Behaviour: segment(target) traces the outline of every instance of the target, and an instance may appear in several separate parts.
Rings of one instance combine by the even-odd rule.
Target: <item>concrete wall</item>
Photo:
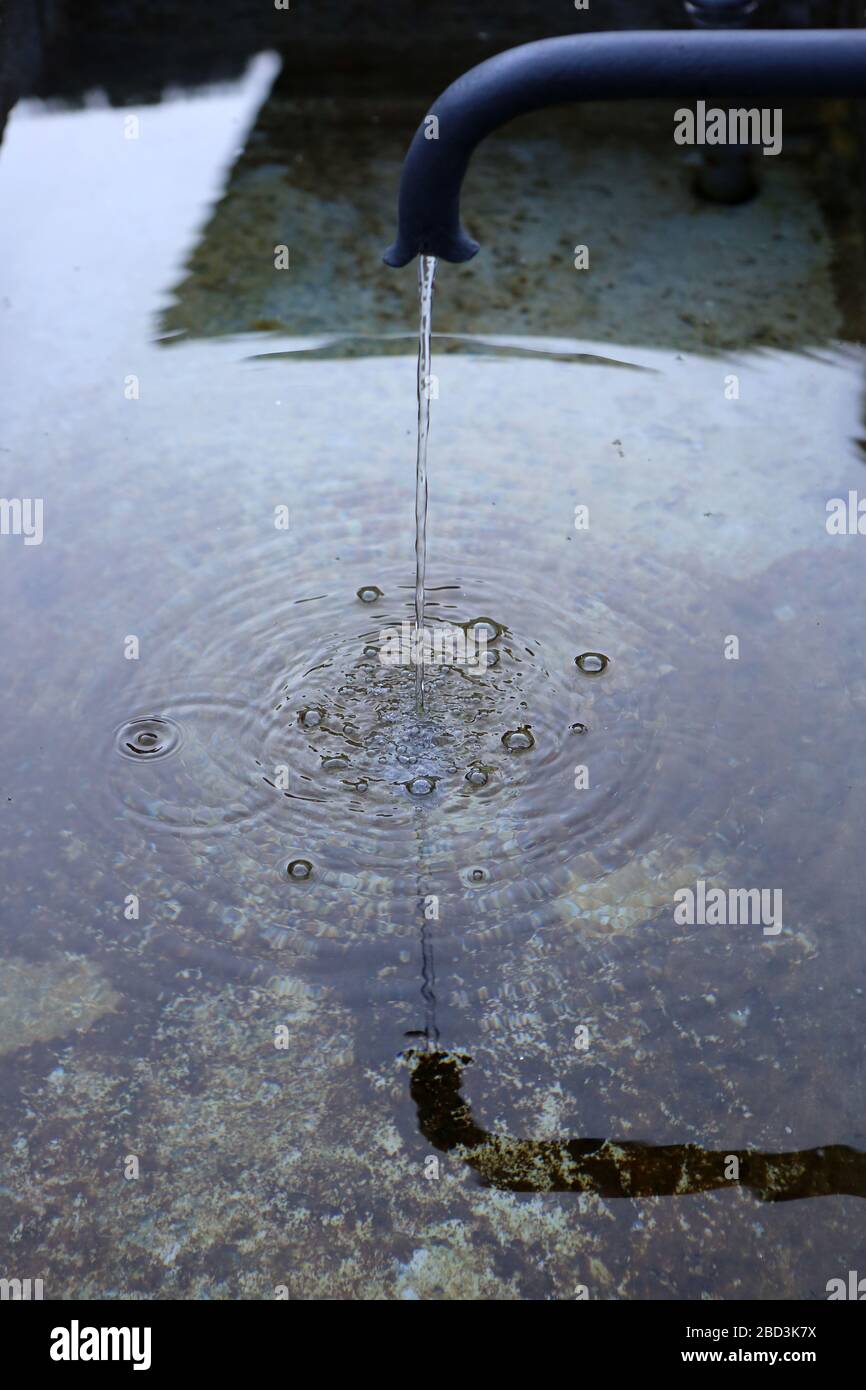
[[[0,123],[19,96],[30,94],[74,101],[93,88],[102,88],[115,104],[156,100],[167,85],[193,86],[238,75],[252,53],[274,46],[282,52],[284,72],[294,72],[307,81],[368,72],[401,84],[425,74],[427,90],[502,48],[543,37],[595,29],[680,27],[687,23],[682,0],[590,0],[589,10],[577,12],[570,0],[390,0],[386,5],[369,0],[292,0],[290,10],[277,10],[272,0],[86,0],[7,0],[0,24]],[[862,24],[862,10],[853,0],[762,0],[758,20],[763,26]]]

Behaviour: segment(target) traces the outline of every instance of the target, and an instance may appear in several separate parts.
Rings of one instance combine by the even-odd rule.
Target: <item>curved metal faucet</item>
[[[468,261],[480,247],[461,227],[459,205],[461,185],[473,150],[487,135],[515,117],[537,109],[576,100],[616,100],[629,98],[748,99],[752,104],[782,98],[866,96],[866,30],[622,31],[554,38],[511,49],[466,72],[436,100],[415,135],[404,163],[399,193],[397,238],[384,255],[385,264],[399,268],[421,254],[453,262]]]

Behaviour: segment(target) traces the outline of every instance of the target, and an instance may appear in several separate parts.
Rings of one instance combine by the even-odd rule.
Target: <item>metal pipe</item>
[[[480,247],[461,227],[459,203],[462,182],[474,149],[488,134],[523,113],[570,101],[639,98],[708,99],[721,96],[760,105],[782,98],[858,97],[866,95],[866,30],[833,30],[627,31],[569,36],[537,42],[506,51],[466,72],[436,100],[412,140],[403,168],[399,193],[397,238],[384,255],[385,264],[400,268],[421,253],[457,263],[471,259]]]

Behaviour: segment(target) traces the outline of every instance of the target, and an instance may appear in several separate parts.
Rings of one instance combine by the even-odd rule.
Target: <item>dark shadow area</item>
[[[307,73],[311,60],[322,69],[357,69],[394,64],[395,76],[408,68],[429,73],[429,62],[453,62],[458,53],[475,61],[504,47],[549,36],[611,28],[666,28],[689,24],[682,0],[615,0],[580,11],[557,0],[483,0],[468,7],[459,0],[443,0],[435,5],[419,0],[404,0],[383,10],[345,0],[332,0],[326,7],[290,0],[263,4],[258,0],[91,0],[85,8],[68,0],[7,0],[10,30],[31,35],[41,70],[30,77],[36,95],[71,98],[95,85],[107,85],[113,101],[142,100],[169,84],[194,85],[239,75],[249,58],[264,47],[283,48],[285,65]],[[762,7],[762,23],[844,23],[846,5],[838,0],[815,0],[799,20],[790,0],[768,0]]]
[[[382,8],[335,0],[325,6],[305,4],[302,0],[219,0],[91,0],[85,7],[68,0],[6,0],[0,25],[0,129],[11,106],[24,95],[75,103],[95,87],[104,90],[113,106],[159,100],[168,86],[192,87],[239,77],[252,56],[266,48],[279,49],[284,69],[316,80],[323,89],[337,73],[371,71],[387,74],[385,91],[426,78],[426,91],[438,90],[437,73],[449,81],[460,71],[507,47],[551,36],[605,29],[676,28],[690,23],[682,0],[615,0],[580,11],[557,0],[484,0],[469,7],[457,0],[434,4],[413,0]],[[766,27],[858,25],[863,17],[850,0],[762,0],[759,22]]]
[[[523,1140],[488,1132],[474,1122],[470,1107],[461,1095],[462,1069],[472,1059],[435,1050],[416,1058],[410,1087],[422,1135],[440,1152],[459,1152],[487,1186],[515,1192],[591,1192],[605,1198],[632,1198],[687,1195],[736,1185],[750,1189],[762,1201],[784,1201],[832,1195],[866,1196],[866,1154],[843,1144],[777,1154],[748,1150],[710,1150],[691,1144],[655,1146],[634,1142],[603,1138]]]

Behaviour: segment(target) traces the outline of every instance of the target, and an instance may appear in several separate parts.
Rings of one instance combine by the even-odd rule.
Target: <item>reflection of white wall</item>
[[[266,53],[255,58],[240,82],[193,95],[167,92],[164,103],[131,109],[107,107],[97,94],[82,111],[52,110],[37,102],[22,102],[11,115],[0,154],[0,282],[4,299],[4,378],[33,374],[40,356],[42,371],[49,371],[58,335],[73,334],[81,344],[81,353],[64,352],[62,368],[66,382],[78,372],[92,384],[95,372],[134,331],[139,337],[150,332],[161,296],[175,280],[253,124],[280,66],[276,54]],[[141,128],[137,139],[125,138],[128,116],[137,114]]]

